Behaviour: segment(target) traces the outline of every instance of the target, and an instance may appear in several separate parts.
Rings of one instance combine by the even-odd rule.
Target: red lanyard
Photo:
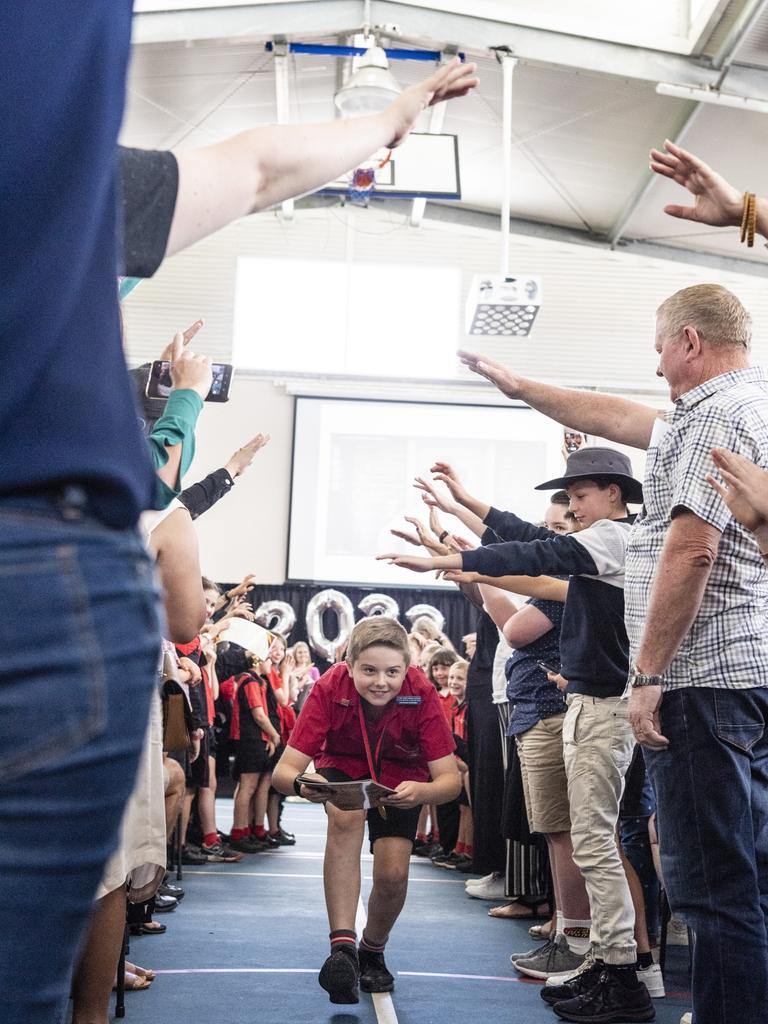
[[[377,772],[374,766],[374,764],[380,767],[381,761],[381,749],[384,736],[386,729],[386,723],[384,724],[376,747],[375,760],[372,756],[367,726],[365,721],[361,698],[358,702],[358,716],[369,770],[372,781],[378,782]]]

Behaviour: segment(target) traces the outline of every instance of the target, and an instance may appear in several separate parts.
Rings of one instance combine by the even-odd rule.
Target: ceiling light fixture
[[[671,96],[697,102],[707,103],[760,113],[768,113],[768,101],[761,99],[734,94],[706,88],[668,83],[658,83],[656,87],[657,94]]]
[[[355,59],[356,68],[350,79],[336,94],[334,98],[335,105],[345,117],[357,117],[379,113],[400,95],[401,89],[394,77],[389,70],[388,60],[384,49],[378,46],[370,46],[362,57]]]

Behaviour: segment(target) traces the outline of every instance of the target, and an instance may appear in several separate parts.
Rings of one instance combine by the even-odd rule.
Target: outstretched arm
[[[713,226],[740,226],[743,209],[743,193],[739,191],[701,159],[666,139],[662,150],[652,149],[650,155],[650,167],[655,173],[671,179],[689,191],[694,197],[693,206],[669,204],[664,207],[664,212],[673,217]],[[757,214],[756,228],[764,237],[768,237],[768,200],[758,197],[756,202]]]
[[[518,399],[555,421],[587,433],[641,449],[648,449],[654,424],[660,413],[651,407],[625,399],[593,392],[584,392],[541,383],[522,377],[509,368],[478,353],[460,351],[459,355],[462,362],[474,372],[488,380],[510,399]]]
[[[457,57],[423,81],[407,89],[380,114],[348,120],[340,118],[328,123],[279,125],[253,128],[211,146],[177,153],[179,180],[178,194],[166,254],[173,254],[243,216],[270,207],[282,201],[314,191],[362,163],[380,148],[400,145],[420,115],[428,106],[469,93],[477,85],[476,64],[462,64]]]

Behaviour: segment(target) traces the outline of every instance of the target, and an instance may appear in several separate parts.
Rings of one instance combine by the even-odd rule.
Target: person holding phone
[[[347,811],[326,803],[328,830],[324,866],[325,897],[329,920],[331,950],[318,979],[333,1003],[350,1004],[359,1002],[358,987],[369,993],[392,991],[395,982],[383,959],[387,940],[404,904],[421,804],[441,804],[458,797],[462,783],[453,753],[455,744],[435,689],[420,670],[411,666],[407,632],[400,624],[384,616],[361,619],[351,632],[346,662],[335,665],[316,682],[303,707],[291,738],[273,774],[273,786],[286,795],[294,793],[314,802],[325,802],[329,793],[302,785],[299,779],[314,759],[317,781],[374,780],[397,791],[376,809]],[[373,887],[368,901],[367,920],[358,949],[355,922],[360,890],[360,854],[366,818],[373,861]]]

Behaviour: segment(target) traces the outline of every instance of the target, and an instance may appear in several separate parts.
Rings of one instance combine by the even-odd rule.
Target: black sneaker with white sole
[[[577,973],[571,978],[558,984],[546,984],[540,991],[541,998],[550,1005],[582,995],[588,992],[597,985],[599,979],[605,968],[605,964],[601,961],[596,961],[590,957],[590,961],[585,968]]]
[[[359,947],[358,952],[360,971],[360,986],[363,991],[370,993],[390,992],[394,990],[394,978],[387,968],[383,953],[369,951]]]
[[[645,985],[637,981],[634,971],[618,971],[605,966],[596,983],[587,993],[554,1003],[553,1008],[556,1015],[563,1020],[586,1024],[634,1024],[638,1022],[649,1022],[655,1020],[655,1011],[651,998]],[[626,979],[620,976],[626,974]]]
[[[319,984],[329,995],[330,1002],[337,1004],[355,1004],[359,1002],[359,995],[358,988],[360,977],[360,970],[356,948],[350,943],[333,950],[324,963],[319,974]]]

